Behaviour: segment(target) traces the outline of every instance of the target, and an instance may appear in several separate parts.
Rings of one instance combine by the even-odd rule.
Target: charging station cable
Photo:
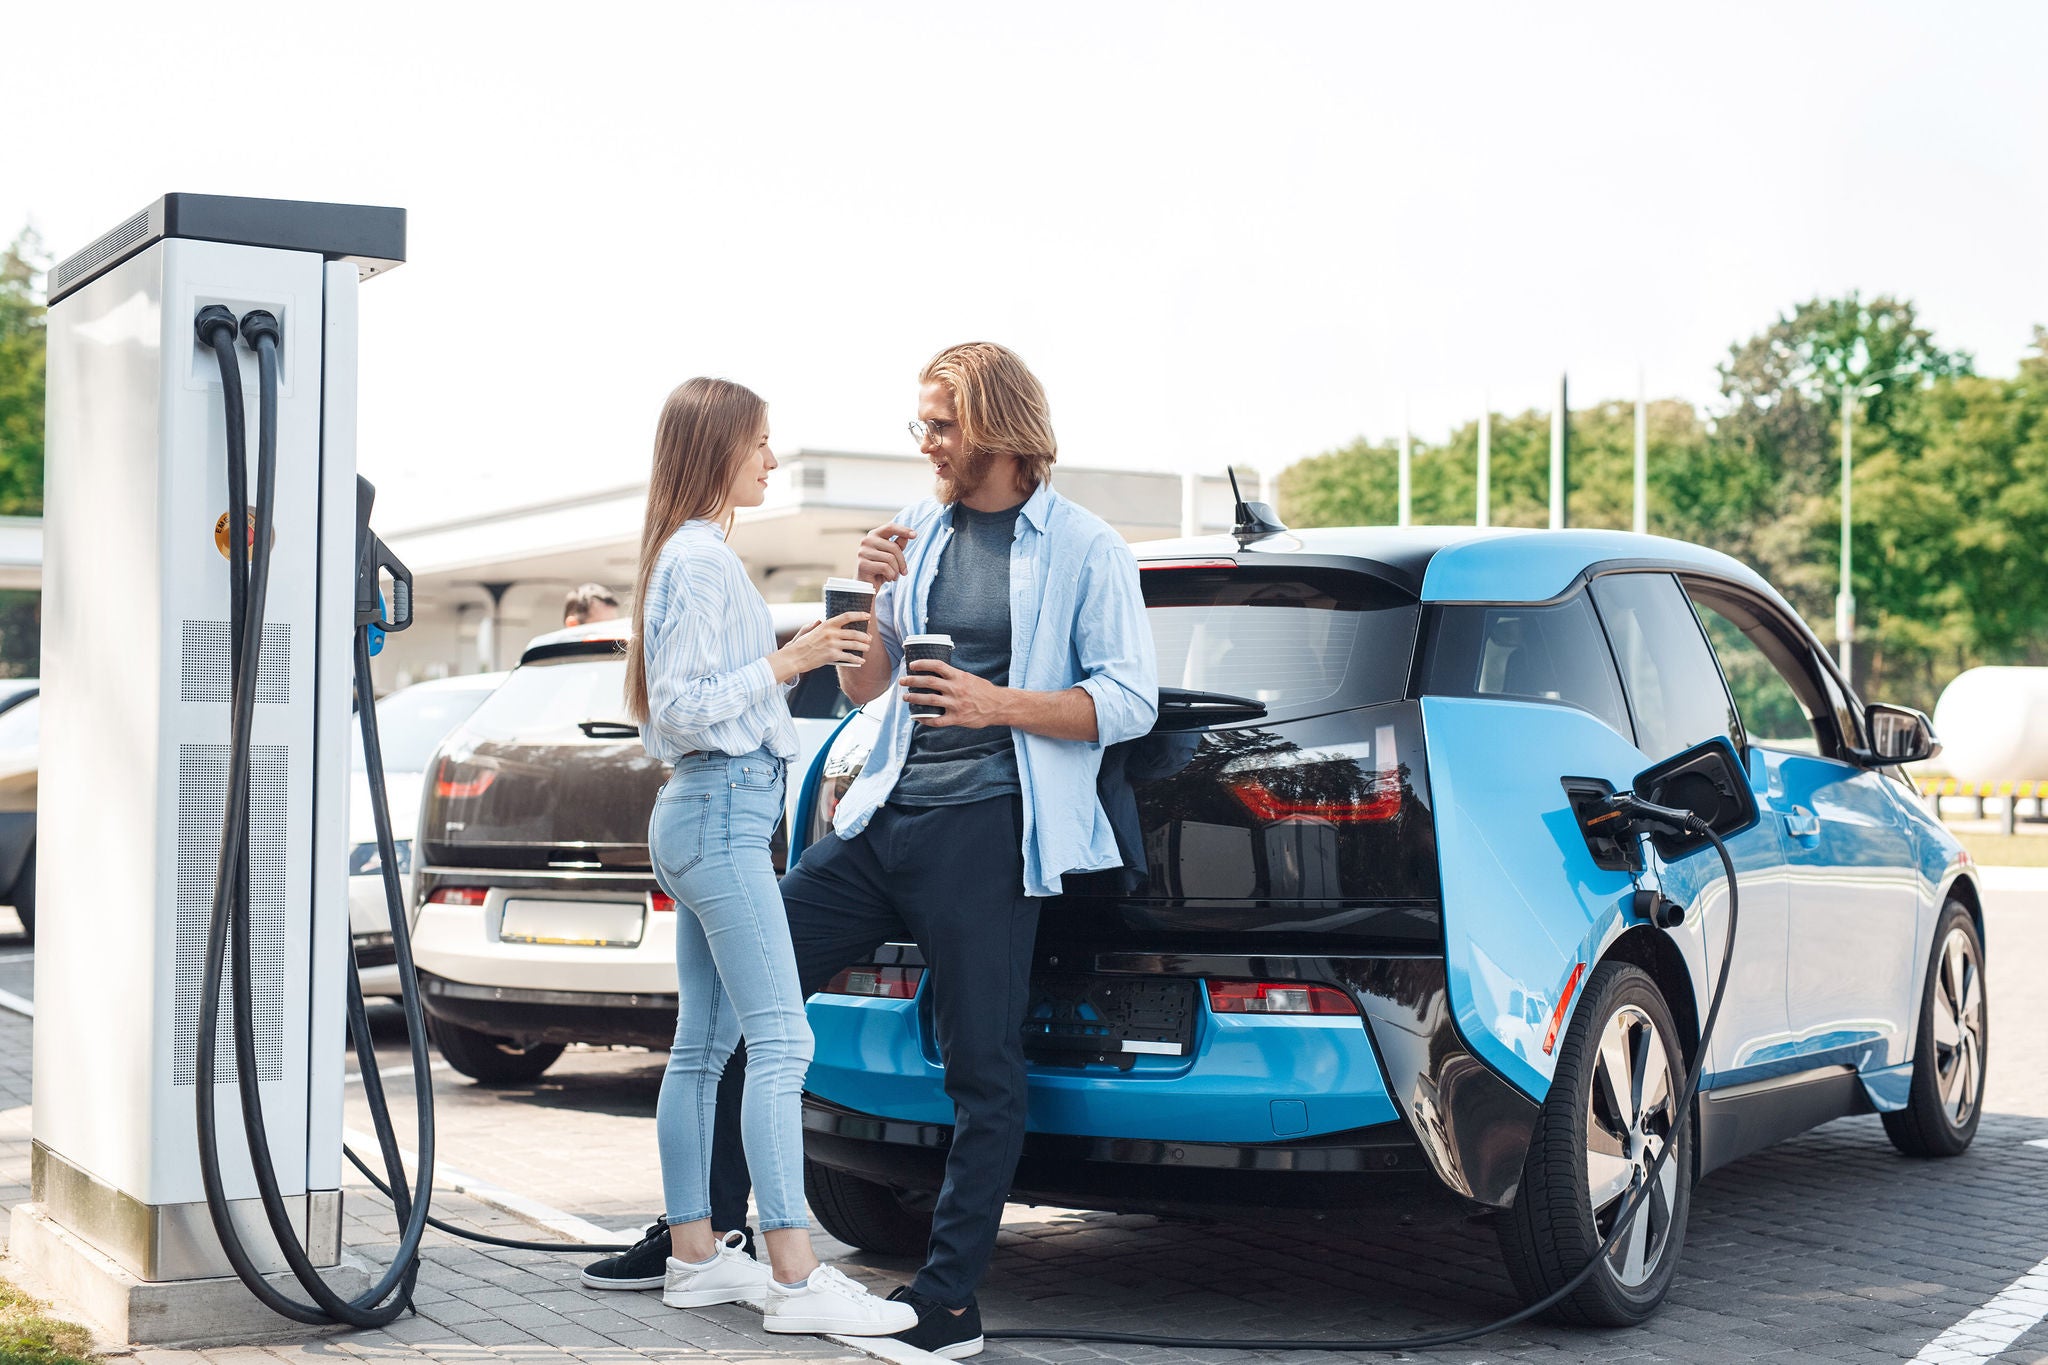
[[[1406,1338],[1333,1340],[1321,1339],[1224,1339],[1086,1330],[988,1329],[983,1336],[998,1340],[1057,1340],[1184,1349],[1201,1349],[1383,1353],[1425,1350],[1472,1341],[1520,1324],[1550,1310],[1579,1290],[1617,1247],[1646,1203],[1663,1169],[1680,1145],[1668,1141],[1646,1169],[1639,1185],[1630,1193],[1610,1233],[1581,1270],[1554,1292],[1511,1315],[1483,1325]],[[1719,855],[1729,884],[1728,915],[1723,957],[1693,1059],[1687,1071],[1675,1112],[1689,1116],[1694,1103],[1728,980],[1738,920],[1738,892],[1735,868],[1724,843],[1706,823],[1690,812],[1653,805],[1625,791],[1609,798],[1611,815],[1633,838],[1655,829],[1707,838]]]
[[[413,1057],[419,1131],[417,1184],[409,1199],[370,1038],[359,978],[351,955],[348,988],[349,1022],[403,1229],[394,1258],[375,1284],[354,1298],[344,1298],[327,1285],[293,1228],[273,1163],[263,1114],[252,1002],[250,850],[252,739],[275,511],[280,327],[272,314],[257,309],[238,321],[227,308],[210,304],[194,318],[197,337],[216,357],[222,382],[227,456],[230,583],[230,736],[221,843],[210,919],[197,1036],[196,1132],[209,1216],[232,1268],[257,1299],[285,1318],[309,1324],[386,1325],[408,1308],[419,1269],[419,1248],[427,1223],[433,1156],[431,1071],[406,922],[396,877],[396,855],[383,783],[370,680],[367,636],[359,626],[355,633],[355,677],[371,794]],[[233,1063],[251,1164],[270,1229],[287,1264],[314,1303],[303,1303],[274,1287],[255,1264],[234,1221],[222,1178],[217,1129],[216,1061],[223,971],[231,973],[230,1019]],[[236,332],[257,358],[259,381],[258,490],[252,519],[247,501],[246,422]]]

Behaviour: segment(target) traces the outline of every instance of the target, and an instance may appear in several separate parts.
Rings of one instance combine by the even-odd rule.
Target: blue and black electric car
[[[1728,556],[1670,540],[1612,532],[1381,528],[1235,534],[1136,546],[1160,668],[1163,719],[1152,736],[1106,751],[1101,794],[1126,850],[1126,869],[1071,877],[1042,914],[1029,1019],[1030,1128],[1012,1197],[1055,1206],[1171,1214],[1294,1209],[1340,1218],[1429,1204],[1494,1209],[1507,1268],[1532,1301],[1586,1266],[1659,1151],[1678,1143],[1632,1227],[1562,1312],[1577,1321],[1632,1323],[1657,1307],[1677,1267],[1693,1182],[1716,1167],[1836,1116],[1875,1112],[1907,1155],[1955,1155],[1972,1140],[1983,1092],[1986,1033],[1982,904],[1968,856],[1919,803],[1899,770],[1938,747],[1919,712],[1861,702],[1796,613],[1761,577]],[[914,945],[897,944],[842,975],[810,1004],[818,1044],[805,1102],[812,1205],[831,1233],[874,1251],[921,1252],[952,1123]],[[1761,817],[1728,841],[1741,896],[1729,986],[1691,1113],[1675,1104],[1723,954],[1729,888],[1712,850],[1677,857],[1589,834],[1581,813],[1659,761],[1718,736],[1739,756]],[[863,761],[875,723],[857,712],[810,768],[792,843],[828,836],[832,809]]]

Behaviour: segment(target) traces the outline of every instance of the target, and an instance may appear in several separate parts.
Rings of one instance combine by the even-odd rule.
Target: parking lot
[[[1911,1162],[1896,1156],[1874,1117],[1840,1121],[1717,1173],[1700,1187],[1679,1278],[1664,1311],[1642,1329],[1612,1332],[1529,1325],[1428,1357],[1447,1361],[2048,1360],[2048,1273],[2034,1273],[2048,1255],[2048,1037],[2035,1021],[2048,1012],[2048,876],[1995,892],[1989,916],[1993,1054],[1986,1116],[1973,1151],[1955,1162]],[[1516,1307],[1488,1227],[1477,1221],[1449,1227],[1358,1225],[1341,1219],[1197,1225],[1012,1206],[982,1302],[989,1327],[1079,1327],[1167,1334],[1343,1339],[1400,1335],[1492,1319]],[[436,1196],[442,1217],[512,1236],[545,1237],[566,1218],[636,1235],[660,1208],[652,1124],[661,1058],[645,1052],[571,1051],[538,1085],[489,1091],[439,1069],[434,1082],[443,1162],[464,1189]],[[656,1294],[597,1294],[575,1283],[583,1255],[480,1250],[434,1234],[416,1316],[381,1332],[319,1337],[270,1348],[265,1356],[484,1361],[576,1356],[579,1360],[841,1358],[850,1352],[830,1342],[765,1336],[757,1316],[738,1306],[686,1313],[663,1309]],[[28,1197],[28,1018],[0,1011],[0,1192],[8,1206]],[[1220,1352],[1046,1342],[990,1342],[988,1360],[1175,1362],[1259,1358]],[[389,1209],[350,1172],[348,1239],[373,1259],[391,1243]],[[821,1237],[821,1251],[873,1284],[907,1280],[912,1263],[861,1255]],[[32,998],[32,951],[0,934],[0,992]],[[387,1034],[381,1047],[388,1069],[406,1065],[401,1040]],[[349,1126],[366,1132],[369,1119],[352,1087]],[[255,1353],[212,1351],[208,1360],[248,1365]],[[150,1362],[196,1361],[194,1353],[142,1352]],[[1384,1358],[1346,1351],[1319,1359]]]

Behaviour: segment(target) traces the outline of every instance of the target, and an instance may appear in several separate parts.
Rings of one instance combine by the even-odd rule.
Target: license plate
[[[1194,981],[1132,977],[1048,974],[1035,976],[1024,1029],[1025,1051],[1031,1061],[1060,1065],[1106,1064],[1129,1070],[1138,1055],[1185,1056],[1191,1048],[1195,1012]]]
[[[539,899],[513,899],[506,901],[500,928],[500,941],[549,945],[607,947],[636,947],[642,940],[646,912],[644,904],[627,902],[586,902]]]

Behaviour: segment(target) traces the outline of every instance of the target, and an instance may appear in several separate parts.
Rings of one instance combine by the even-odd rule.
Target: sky
[[[1910,297],[1943,344],[1973,352],[1985,373],[2009,373],[2048,314],[2048,100],[2041,96],[2048,7],[2034,3],[1560,4],[875,3],[432,5],[340,6],[99,4],[92,25],[8,62],[10,136],[0,157],[0,235],[30,222],[60,260],[168,190],[398,205],[408,210],[408,262],[363,286],[360,467],[379,487],[379,529],[394,530],[644,479],[662,397],[693,373],[736,378],[769,399],[776,446],[909,452],[917,369],[945,343],[984,338],[1013,346],[1044,380],[1069,464],[1219,472],[1232,460],[1272,469],[1362,435],[1438,437],[1480,409],[1548,408],[1566,371],[1574,404],[1647,392],[1711,405],[1727,349],[1803,299],[1855,289]]]

